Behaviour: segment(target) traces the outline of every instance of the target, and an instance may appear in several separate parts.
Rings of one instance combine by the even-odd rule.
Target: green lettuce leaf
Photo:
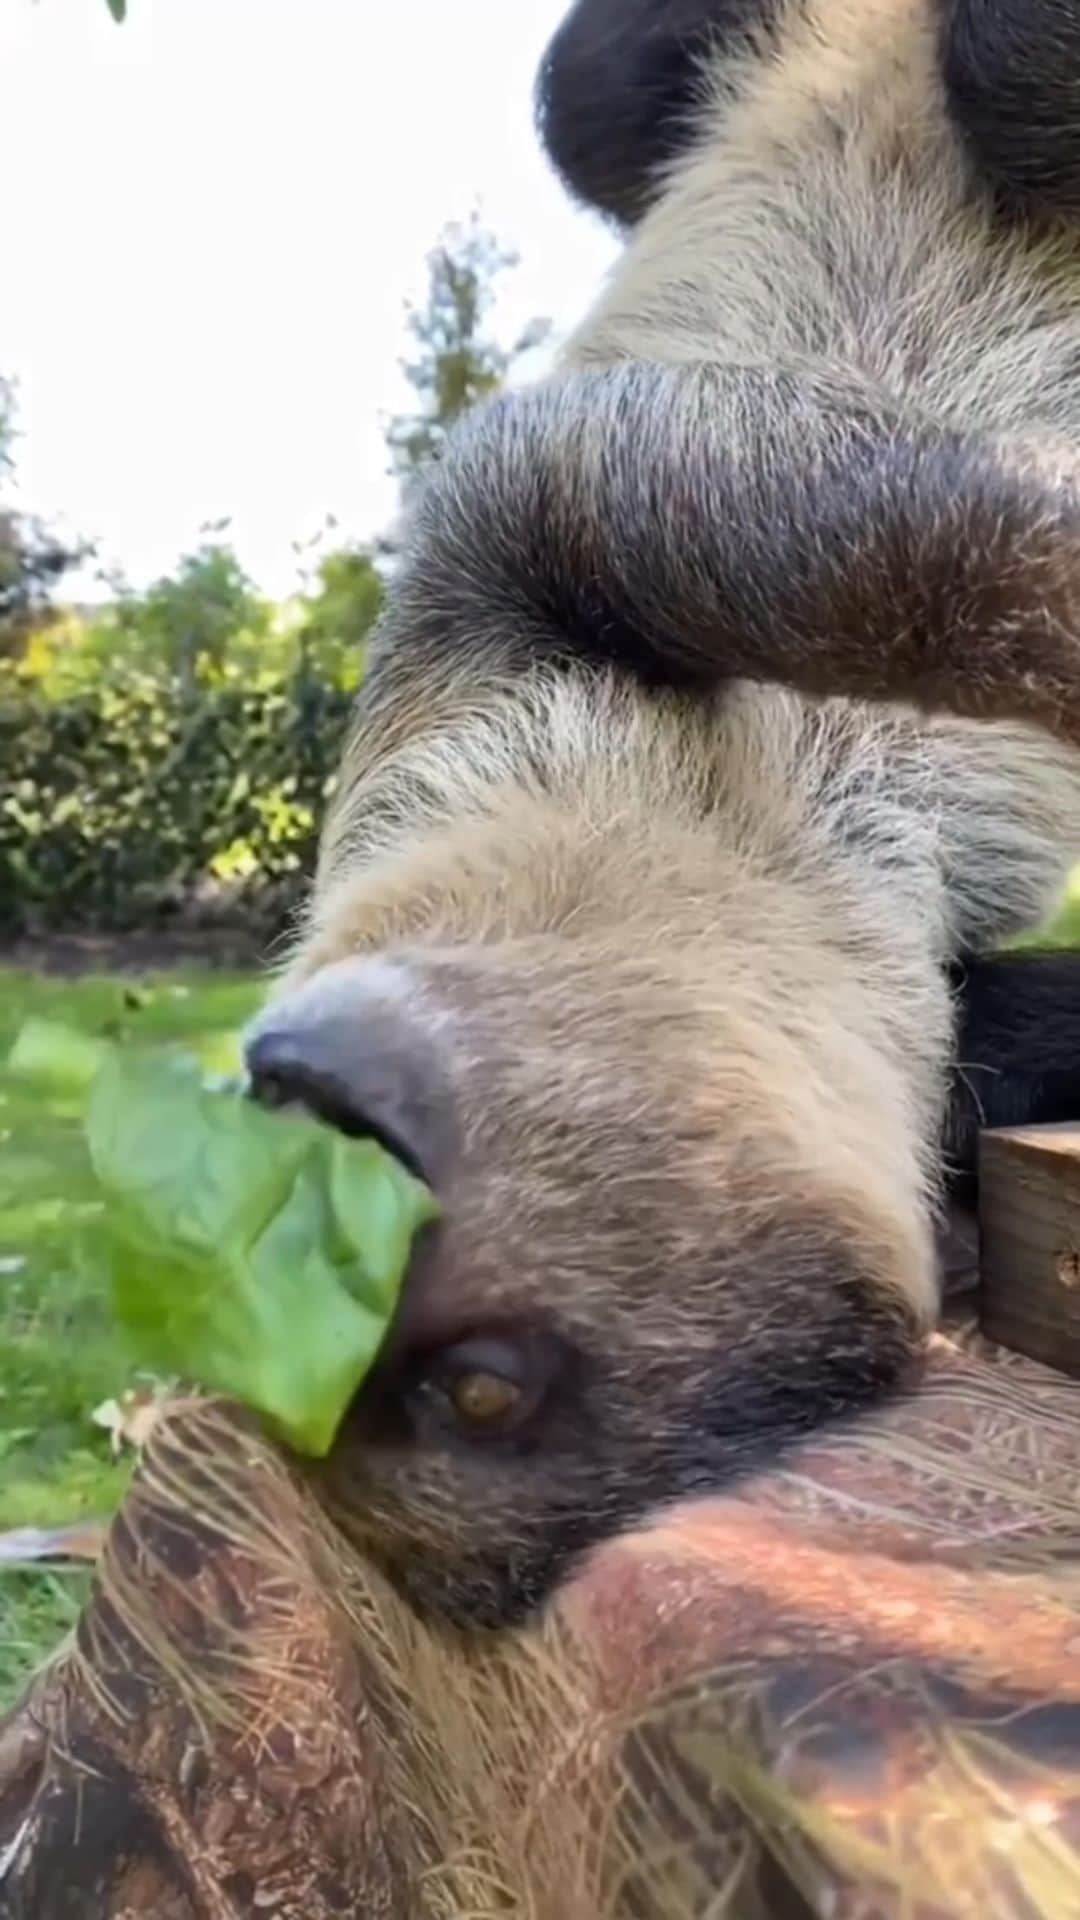
[[[373,1362],[394,1311],[415,1233],[437,1212],[430,1192],[374,1140],[349,1140],[305,1116],[264,1111],[235,1086],[207,1083],[194,1062],[179,1055],[130,1054],[38,1019],[23,1027],[9,1061],[9,1070],[85,1099],[85,1128],[90,1158],[104,1204],[103,1241],[115,1311],[140,1363],[245,1402],[292,1448],[311,1457],[326,1455],[347,1407]]]

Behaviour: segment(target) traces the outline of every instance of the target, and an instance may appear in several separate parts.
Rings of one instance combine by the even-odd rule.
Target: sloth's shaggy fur
[[[418,1254],[395,1336],[321,1482],[335,1514],[423,1604],[487,1622],[509,1619],[540,1599],[571,1554],[668,1494],[714,1486],[825,1415],[863,1402],[898,1377],[936,1311],[933,1228],[954,1019],[948,968],[1040,918],[1080,844],[1077,447],[1080,442],[1080,250],[1073,226],[1039,218],[985,158],[997,71],[964,6],[925,0],[579,0],[541,77],[542,124],[568,183],[631,225],[622,262],[550,380],[489,407],[462,431],[419,502],[332,806],[310,914],[263,1031],[331,1038],[352,1112],[406,1149],[439,1190],[444,1218]],[[478,1432],[457,1417],[454,1369],[513,1377],[518,1415]]]

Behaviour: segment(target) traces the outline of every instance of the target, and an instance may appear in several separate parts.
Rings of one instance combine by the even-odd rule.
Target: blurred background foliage
[[[260,598],[229,545],[227,522],[211,522],[172,574],[137,594],[116,580],[102,605],[65,605],[60,589],[89,550],[68,547],[16,508],[16,394],[0,384],[0,938],[70,929],[111,931],[240,918],[259,942],[272,938],[290,919],[313,863],[318,826],[396,549],[393,533],[368,546],[342,540],[332,519],[311,542],[296,546],[297,591],[281,605]],[[405,367],[416,405],[387,426],[387,450],[403,496],[441,450],[446,431],[463,410],[504,382],[519,357],[543,340],[547,326],[538,321],[508,347],[489,331],[493,290],[514,259],[475,219],[447,230],[429,256],[426,299],[408,316],[415,352]]]
[[[0,1709],[75,1618],[87,1583],[96,1522],[114,1510],[132,1468],[131,1434],[118,1449],[102,1418],[134,1381],[87,1259],[99,1210],[74,1109],[17,1083],[3,1063],[21,1020],[35,1013],[134,1044],[184,1043],[209,1064],[261,1001],[263,981],[249,965],[291,921],[315,857],[318,828],[398,545],[394,530],[367,546],[344,538],[332,519],[294,549],[296,590],[279,604],[262,597],[236,558],[227,521],[210,522],[171,572],[142,591],[98,574],[95,604],[79,604],[74,588],[97,558],[19,510],[17,394],[0,380],[0,952],[25,944],[30,966],[0,968]],[[427,296],[409,317],[411,408],[387,425],[387,458],[403,497],[441,449],[451,421],[509,376],[519,355],[544,335],[540,325],[508,348],[491,331],[492,290],[512,258],[476,221],[444,233],[428,260]],[[49,1566],[37,1565],[29,1540],[36,1529],[83,1527],[83,1543]],[[175,965],[181,955],[221,958],[217,932],[244,972]],[[81,972],[86,955],[105,947],[123,971],[115,977]],[[150,948],[165,971],[146,975],[134,956]]]

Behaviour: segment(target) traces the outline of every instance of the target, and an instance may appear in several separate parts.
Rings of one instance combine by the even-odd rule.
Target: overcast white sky
[[[531,87],[539,53],[570,0],[130,0],[127,24],[115,27],[103,0],[0,0],[0,177],[4,182],[0,370],[18,378],[23,437],[18,449],[20,504],[100,540],[103,554],[139,585],[170,567],[208,517],[231,514],[238,553],[266,591],[287,592],[296,577],[290,544],[333,510],[349,534],[371,535],[393,510],[380,424],[402,401],[403,302],[423,289],[422,259],[444,223],[479,206],[484,219],[523,256],[502,304],[507,331],[537,311],[567,327],[588,302],[614,249],[601,225],[571,207],[544,162],[531,127]]]

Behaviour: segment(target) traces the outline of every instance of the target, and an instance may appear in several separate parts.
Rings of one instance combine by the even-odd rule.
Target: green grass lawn
[[[58,1525],[110,1513],[123,1493],[130,1467],[111,1458],[109,1435],[91,1421],[94,1409],[130,1384],[127,1364],[82,1250],[92,1242],[96,1209],[75,1111],[64,1099],[21,1087],[0,1068],[0,1529]],[[0,970],[0,1062],[6,1059],[16,1029],[31,1012],[125,1041],[181,1042],[212,1067],[226,1066],[232,1037],[258,1004],[260,987],[248,977],[184,972],[135,981],[91,977],[72,981]],[[89,1580],[84,1574],[30,1568],[0,1572],[0,1710],[74,1619]]]

